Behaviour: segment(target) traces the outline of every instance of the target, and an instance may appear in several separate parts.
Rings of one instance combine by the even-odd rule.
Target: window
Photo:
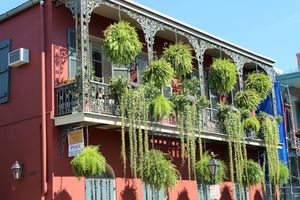
[[[76,53],[76,35],[75,30],[71,29],[69,29],[68,32],[68,66],[68,78],[71,79],[76,77],[77,68]]]
[[[91,74],[90,76],[91,80],[97,81],[99,82],[103,82],[103,58],[102,45],[98,43],[94,42],[93,42],[89,45],[91,46],[91,50],[90,52],[92,68],[89,70],[91,70]]]
[[[8,54],[10,51],[10,47],[11,43],[10,39],[5,40],[1,41],[0,42],[0,104],[5,103],[9,101],[9,73],[8,58]]]

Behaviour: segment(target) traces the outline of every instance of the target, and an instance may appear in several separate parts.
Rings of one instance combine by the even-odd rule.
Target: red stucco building
[[[209,98],[211,105],[207,110],[202,135],[204,150],[212,150],[228,163],[226,135],[216,128],[214,117],[215,109],[215,97],[210,91],[207,81],[208,70],[213,58],[223,56],[232,59],[238,67],[239,75],[239,89],[243,89],[243,72],[260,67],[273,79],[273,67],[274,61],[185,24],[129,0],[58,0],[46,1],[32,0],[0,16],[0,175],[0,199],[7,200],[23,199],[30,200],[43,199],[80,200],[85,198],[85,179],[75,177],[72,171],[68,154],[67,133],[75,128],[83,128],[85,140],[85,144],[101,145],[101,150],[110,167],[110,175],[114,182],[113,191],[116,199],[143,199],[143,192],[142,180],[130,178],[130,173],[124,178],[120,149],[121,145],[120,119],[112,110],[114,102],[110,99],[107,88],[109,78],[118,74],[126,74],[139,83],[141,71],[153,57],[161,55],[165,43],[173,43],[177,38],[193,46],[195,74],[201,81],[201,93]],[[119,20],[119,16],[137,28],[140,38],[144,45],[143,52],[139,57],[135,67],[121,69],[114,66],[102,54],[103,32],[109,24]],[[176,156],[179,150],[178,128],[169,120],[148,126],[151,134],[150,145],[172,155],[174,164],[178,167],[181,177],[177,185],[169,194],[169,199],[198,199],[197,181],[188,179],[186,166],[181,166],[180,156]],[[18,67],[9,67],[7,53],[20,48],[29,49],[29,63]],[[247,138],[248,157],[258,161],[258,154],[264,151],[262,140]],[[19,181],[14,180],[10,168],[15,160],[24,163],[23,177]],[[229,180],[221,185],[221,199],[233,199],[232,184]],[[97,73],[102,82],[90,80],[87,71],[88,62],[102,69]],[[263,199],[261,185],[249,189],[249,199]],[[73,80],[77,72],[77,80]]]

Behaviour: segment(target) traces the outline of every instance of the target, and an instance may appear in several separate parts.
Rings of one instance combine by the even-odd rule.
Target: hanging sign
[[[211,185],[209,186],[210,196],[210,200],[219,200],[221,198],[220,191],[220,185]]]
[[[83,150],[84,146],[84,140],[83,133],[83,129],[77,129],[79,130],[70,131],[68,134],[68,155],[69,157],[73,157],[77,155]]]

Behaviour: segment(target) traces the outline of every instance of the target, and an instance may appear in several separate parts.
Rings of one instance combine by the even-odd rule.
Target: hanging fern
[[[250,117],[246,119],[243,123],[244,123],[244,128],[249,129],[251,129],[257,133],[259,132],[260,128],[260,123],[258,119],[254,116],[255,117]]]
[[[105,169],[106,161],[104,157],[99,151],[97,146],[86,146],[81,153],[74,157],[71,163],[73,170],[76,176],[82,176],[86,177],[101,176],[105,171]]]
[[[192,68],[193,68],[192,62],[193,58],[190,46],[187,45],[182,43],[183,42],[178,42],[180,43],[173,44],[169,46],[170,47],[164,49],[163,54],[163,58],[172,65],[173,68],[177,77],[181,77],[186,75],[187,74],[192,72]]]
[[[207,167],[210,160],[211,160],[211,156],[206,152],[207,153],[204,153],[200,160],[196,162],[196,167],[195,165],[196,170],[197,180],[201,183],[207,184],[211,184],[214,183],[211,177],[208,167]],[[218,159],[217,160],[220,165],[215,176],[215,182],[218,184],[222,182],[224,180],[225,176],[225,171],[226,171],[224,162]]]
[[[158,88],[160,88],[169,84],[170,84],[174,76],[174,71],[170,63],[168,62],[164,59],[160,59],[158,60],[152,61],[146,68],[144,72],[143,77],[144,81],[148,83],[154,83],[154,85]]]
[[[158,120],[162,118],[163,116],[168,117],[169,117],[172,112],[173,112],[174,108],[174,104],[168,99],[161,95],[157,97],[151,102],[151,103],[153,107],[153,114],[155,119]]]
[[[214,59],[213,63],[212,63],[210,72],[209,81],[212,89],[220,96],[225,95],[233,90],[237,82],[237,72],[236,67],[232,61],[228,59]]]
[[[259,184],[263,182],[264,180],[264,173],[260,165],[252,160],[247,160],[246,163],[247,169],[245,170],[247,174],[248,178],[248,182],[247,184],[246,180],[244,184],[248,186]]]
[[[107,57],[114,63],[123,65],[131,63],[135,58],[141,51],[142,47],[142,43],[139,40],[138,34],[137,33],[134,27],[132,27],[129,23],[124,21],[120,21],[111,25],[105,30],[104,34],[105,38],[104,51]]]
[[[245,88],[248,89],[252,89],[257,91],[263,101],[271,91],[272,89],[272,85],[271,81],[269,77],[263,73],[251,73],[253,74],[249,74],[247,78]]]
[[[143,158],[143,167],[141,171],[140,172],[140,177],[141,175],[143,181],[146,183],[151,185],[158,191],[162,188],[163,188],[167,191],[168,189],[172,189],[176,184],[177,180],[179,177],[179,173],[176,168],[176,166],[172,164],[172,163],[169,159],[168,161],[167,155],[158,150],[156,150],[152,149],[145,154]]]
[[[238,108],[251,111],[256,110],[256,109],[261,101],[261,99],[257,92],[254,90],[247,90],[240,92],[236,94],[235,99],[235,100],[237,104]]]

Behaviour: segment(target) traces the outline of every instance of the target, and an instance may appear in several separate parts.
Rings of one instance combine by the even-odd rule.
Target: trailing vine
[[[261,124],[261,132],[263,136],[264,141],[266,145],[267,156],[268,164],[269,180],[271,185],[275,186],[275,187],[279,185],[280,175],[279,161],[278,152],[278,132],[279,132],[277,120],[270,116],[265,113],[261,112],[260,114]]]

